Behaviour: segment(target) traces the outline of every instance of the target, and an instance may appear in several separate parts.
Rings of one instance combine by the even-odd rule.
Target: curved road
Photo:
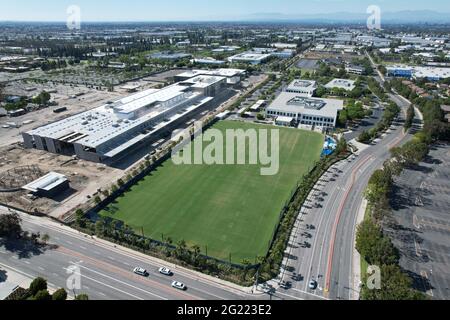
[[[371,174],[382,166],[385,161],[390,158],[390,149],[409,140],[411,135],[403,133],[403,128],[399,120],[394,127],[375,144],[359,151],[356,155],[333,166],[319,181],[302,210],[291,237],[285,264],[281,274],[282,280],[290,282],[292,287],[288,290],[280,289],[277,290],[293,296],[302,297],[313,294],[318,298],[337,299],[357,299],[359,295],[355,277],[358,273],[354,268],[355,263],[359,265],[359,261],[354,261],[354,247],[356,227],[363,203],[363,195]],[[408,103],[396,96],[390,96],[403,109],[400,119],[404,118]],[[317,281],[318,287],[314,290],[309,289],[309,283],[312,279]]]

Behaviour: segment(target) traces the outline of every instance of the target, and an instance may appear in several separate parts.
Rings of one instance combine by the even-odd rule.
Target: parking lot
[[[318,60],[312,59],[302,59],[296,64],[297,68],[302,69],[309,70],[313,70],[317,69],[318,65]]]
[[[450,299],[450,183],[450,144],[439,144],[432,149],[428,158],[424,162],[412,169],[405,170],[396,183],[395,195],[392,197],[394,210],[393,216],[394,220],[393,226],[387,230],[394,240],[394,244],[401,250],[401,265],[410,275],[414,280],[415,287],[436,299]]]

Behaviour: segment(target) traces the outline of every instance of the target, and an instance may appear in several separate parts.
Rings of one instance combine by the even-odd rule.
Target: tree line
[[[426,158],[429,152],[431,144],[440,139],[448,138],[439,105],[439,101],[425,101],[420,98],[412,96],[413,101],[418,104],[424,116],[424,128],[414,135],[413,139],[402,146],[391,149],[391,158],[385,162],[383,168],[374,172],[370,179],[365,195],[368,202],[369,212],[368,216],[362,224],[358,226],[356,240],[356,248],[363,258],[370,264],[380,266],[382,278],[381,290],[370,290],[367,286],[363,286],[360,298],[370,300],[397,300],[426,299],[425,295],[412,288],[412,280],[402,269],[399,264],[399,253],[392,243],[389,237],[384,234],[383,227],[391,213],[390,199],[392,195],[395,178],[399,176],[405,168],[409,168],[418,164]],[[398,92],[406,97],[411,98],[409,89],[400,81],[395,79],[389,84]],[[410,106],[408,111],[407,122],[412,124],[414,107]]]

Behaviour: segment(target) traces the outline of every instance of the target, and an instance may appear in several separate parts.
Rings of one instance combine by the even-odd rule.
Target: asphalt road
[[[158,268],[166,264],[157,262],[152,258],[130,250],[119,248],[115,248],[113,244],[89,237],[45,218],[34,217],[21,214],[23,229],[32,232],[47,233],[50,237],[49,243],[57,246],[44,249],[33,246],[26,246],[16,241],[12,243],[0,243],[0,268],[17,272],[22,275],[31,278],[39,276],[46,278],[52,287],[64,287],[72,294],[87,293],[91,299],[102,300],[192,300],[269,299],[267,295],[251,295],[226,285],[222,285],[187,269],[168,265],[175,274],[171,277],[163,276],[157,272]],[[78,266],[81,274],[81,289],[76,289],[74,293],[67,289],[66,282],[71,274],[67,271],[74,266]],[[173,280],[181,281],[188,287],[188,291],[180,291],[170,287]],[[147,269],[150,274],[147,278],[136,275],[131,271],[138,266]],[[0,212],[5,213],[9,211],[5,208],[0,206]]]
[[[358,288],[355,288],[353,252],[358,213],[362,205],[364,191],[373,172],[382,167],[384,161],[390,157],[390,149],[407,141],[412,136],[403,134],[403,128],[401,123],[395,123],[396,128],[387,134],[375,144],[361,151],[357,155],[335,165],[322,177],[302,210],[291,238],[288,259],[281,274],[282,280],[290,282],[292,287],[285,292],[295,296],[300,296],[306,294],[315,294],[318,298],[339,299],[354,299],[358,297]],[[405,111],[409,105],[397,97],[391,96]],[[309,287],[310,280],[316,280],[318,285],[313,291]]]

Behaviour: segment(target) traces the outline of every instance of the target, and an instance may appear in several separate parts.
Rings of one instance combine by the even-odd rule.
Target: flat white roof
[[[316,81],[299,79],[296,79],[291,82],[286,89],[287,90],[300,90],[311,91],[315,89],[316,89]]]
[[[157,102],[164,102],[170,100],[179,95],[183,93],[186,89],[186,87],[177,85],[173,85],[159,90],[155,90],[151,91],[147,90],[147,94],[137,99],[121,105],[117,106],[114,103],[114,108],[117,112],[128,113],[133,112],[143,107],[153,104]]]
[[[67,141],[73,143],[75,142],[88,147],[96,148],[100,146],[104,143],[128,131],[133,128],[162,114],[173,107],[163,107],[160,103],[179,96],[180,102],[191,100],[202,95],[197,92],[183,92],[189,88],[175,84],[160,90],[150,89],[117,101],[109,105],[104,105],[96,108],[29,131],[28,134],[55,139],[65,139],[72,138]],[[123,117],[139,109],[152,105],[152,106],[146,114],[136,119],[123,119]]]
[[[232,77],[241,75],[245,73],[246,71],[242,69],[224,68],[219,68],[221,69],[211,70],[206,70],[196,69],[184,72],[184,73],[178,75],[178,76],[185,77],[193,77],[199,75],[219,76],[224,77]]]
[[[345,90],[349,91],[353,90],[356,86],[355,85],[355,81],[351,80],[343,79],[334,79],[324,86],[329,89],[338,88],[345,89]]]
[[[266,100],[259,100],[250,108],[252,110],[256,110],[260,108],[262,105],[266,103]]]
[[[271,57],[273,55],[270,53],[263,53],[253,52],[249,51],[251,52],[245,52],[228,58],[229,61],[236,60],[246,61],[250,61],[261,62]]]
[[[226,79],[225,77],[215,76],[198,75],[198,76],[189,79],[182,82],[183,83],[190,84],[194,88],[205,88],[212,85],[213,84],[217,83]]]
[[[276,121],[285,122],[292,122],[293,120],[293,118],[291,117],[282,116],[278,116],[276,119]]]
[[[442,78],[440,79],[449,78],[450,76],[450,68],[429,67],[415,67],[414,70],[414,76],[417,78]]]
[[[49,191],[63,183],[67,181],[67,177],[63,175],[55,172],[51,172],[46,175],[22,187],[23,189],[34,192],[38,192],[40,190]]]
[[[282,92],[270,105],[267,109],[267,111],[274,111],[290,113],[299,113],[313,116],[330,117],[336,117],[338,111],[343,110],[343,101],[336,99],[308,98],[300,95],[296,93]]]

